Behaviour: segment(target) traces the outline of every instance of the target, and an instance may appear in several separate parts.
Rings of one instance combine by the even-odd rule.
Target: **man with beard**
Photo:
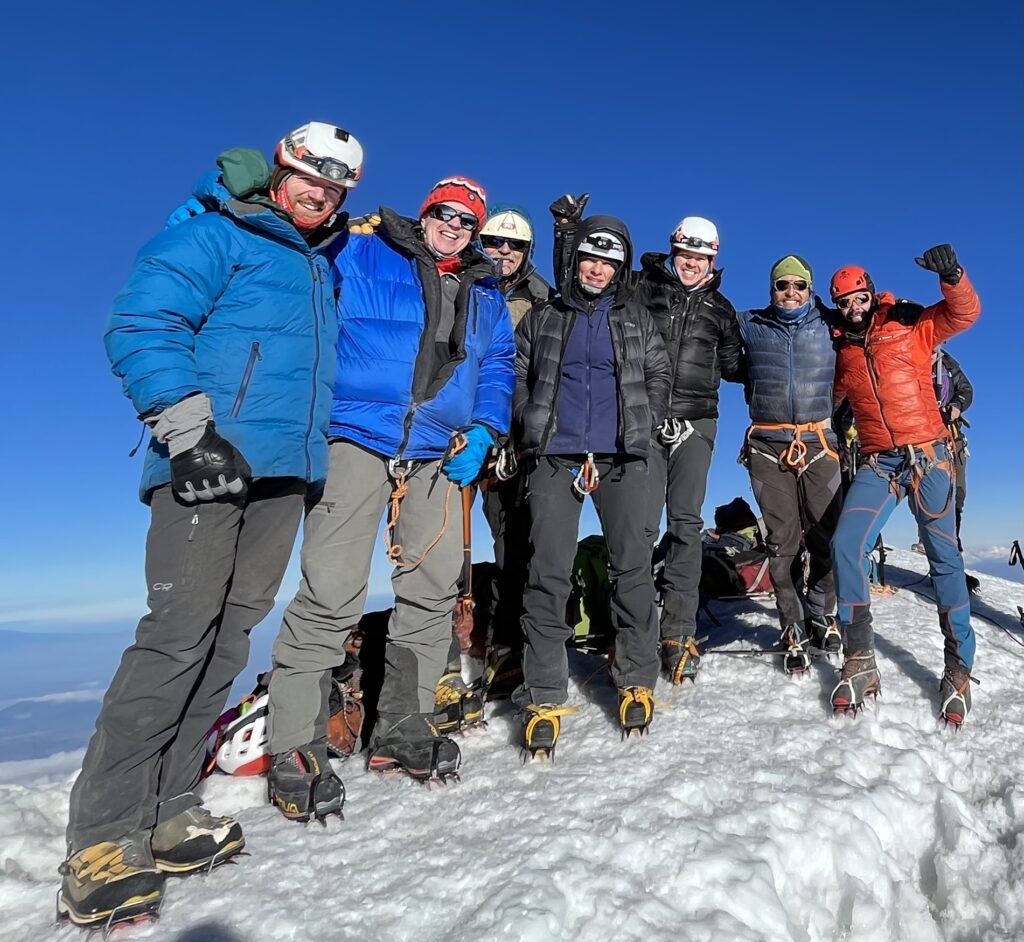
[[[327,438],[337,325],[332,258],[345,243],[347,218],[338,208],[362,174],[363,148],[347,130],[311,121],[279,141],[272,170],[259,151],[235,151],[219,157],[222,192],[202,214],[167,229],[144,246],[109,318],[105,341],[112,366],[143,422],[152,430],[140,494],[152,513],[145,560],[150,607],[111,682],[71,795],[68,840],[58,911],[80,926],[106,926],[156,913],[162,900],[165,875],[205,871],[241,853],[246,840],[237,821],[209,813],[194,791],[202,774],[207,732],[222,710],[232,682],[247,664],[250,630],[270,611],[289,559],[308,486],[322,483],[327,473]]]
[[[971,708],[970,674],[975,654],[975,638],[970,619],[970,602],[957,538],[951,444],[932,386],[932,355],[936,346],[970,327],[980,315],[980,302],[951,245],[945,244],[928,249],[916,263],[938,275],[943,299],[927,308],[876,290],[865,269],[850,265],[835,272],[830,291],[842,318],[835,330],[837,347],[836,398],[848,397],[860,439],[861,461],[832,541],[845,659],[841,679],[830,697],[834,712],[855,712],[881,689],[875,657],[868,578],[868,554],[897,503],[905,497],[918,524],[928,562],[943,637],[945,667],[940,686],[940,715],[958,728]]]

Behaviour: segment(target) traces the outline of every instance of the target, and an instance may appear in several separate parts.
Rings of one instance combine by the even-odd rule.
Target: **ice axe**
[[[472,586],[472,563],[471,522],[472,506],[476,489],[471,485],[461,488],[463,551],[463,565],[461,590],[456,603],[453,622],[455,635],[462,653],[483,656],[483,651],[474,651],[474,606]]]

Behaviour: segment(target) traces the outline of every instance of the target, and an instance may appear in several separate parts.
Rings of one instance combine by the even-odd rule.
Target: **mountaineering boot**
[[[459,732],[482,723],[484,710],[481,689],[477,687],[471,688],[466,684],[459,672],[452,671],[443,675],[438,682],[435,694],[435,709],[432,721],[440,733],[450,733]]]
[[[522,747],[525,753],[524,758],[553,758],[560,732],[560,717],[578,712],[576,707],[547,704],[529,704],[521,713],[522,731]]]
[[[324,823],[327,817],[334,814],[341,816],[345,798],[345,786],[330,765],[327,744],[323,739],[289,751],[275,755],[268,776],[268,799],[290,820],[307,822],[312,818]]]
[[[663,670],[674,685],[679,685],[685,678],[695,683],[700,661],[700,654],[696,639],[691,635],[684,640],[672,639],[661,639],[661,657]]]
[[[867,697],[876,698],[880,690],[880,678],[873,651],[864,652],[855,651],[847,656],[840,675],[840,680],[831,695],[831,703],[834,713],[839,714],[845,713],[854,714],[863,707]]]
[[[370,771],[385,772],[401,771],[420,781],[456,779],[461,762],[461,750],[453,740],[439,731],[432,715],[415,713],[406,715],[380,714],[368,754],[367,767]]]
[[[523,682],[522,665],[522,653],[507,647],[498,646],[491,649],[488,656],[483,678],[487,701],[509,699],[513,691]]]
[[[781,642],[787,650],[783,662],[783,667],[786,674],[793,675],[799,675],[804,673],[810,668],[810,657],[808,651],[810,639],[803,625],[799,623],[793,623],[783,628],[781,634]]]
[[[971,708],[971,678],[968,670],[961,665],[956,667],[946,668],[940,684],[940,714],[947,724],[952,725],[958,729],[966,718]]]
[[[83,927],[110,927],[119,923],[139,921],[157,916],[162,901],[165,876],[155,864],[147,835],[139,833],[114,841],[108,841],[89,846],[70,856],[60,868],[63,878],[57,901],[57,917]]]
[[[822,615],[820,616],[813,616],[807,619],[806,628],[814,646],[830,655],[842,653],[842,637],[835,615]]]
[[[653,714],[654,705],[653,692],[650,688],[636,686],[624,688],[619,688],[619,715],[622,738],[627,738],[634,732],[641,736],[647,733]]]
[[[203,805],[195,805],[157,825],[152,834],[151,847],[156,866],[164,872],[181,874],[212,868],[229,860],[243,849],[245,841],[240,824],[229,817],[212,815]]]

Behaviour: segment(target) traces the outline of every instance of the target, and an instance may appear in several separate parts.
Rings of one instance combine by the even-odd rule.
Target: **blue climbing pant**
[[[970,619],[970,604],[961,555],[957,544],[954,491],[948,451],[944,442],[877,453],[862,463],[846,496],[839,522],[831,543],[838,607],[846,654],[874,649],[870,608],[869,557],[878,536],[898,502],[905,497],[917,521],[935,591],[940,626],[945,640],[945,667],[972,667],[975,653],[975,637]]]

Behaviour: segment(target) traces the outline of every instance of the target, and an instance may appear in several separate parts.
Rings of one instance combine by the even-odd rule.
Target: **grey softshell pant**
[[[315,496],[306,512],[301,558],[302,577],[298,593],[287,608],[273,652],[274,667],[270,683],[270,748],[275,755],[317,740],[325,735],[331,670],[345,661],[344,645],[363,612],[377,536],[395,484],[386,459],[343,439],[330,442],[328,476],[323,492]],[[444,672],[452,637],[452,618],[462,562],[461,501],[459,490],[440,473],[440,461],[413,462],[404,481],[407,486],[393,535],[394,545],[401,545],[404,565],[397,565],[391,578],[396,602],[388,627],[385,673],[378,709],[381,719],[413,713],[433,714],[436,684]]]
[[[806,440],[807,450],[803,469],[786,467],[780,459],[789,447],[789,442],[769,441],[752,434],[749,443],[748,467],[752,490],[760,509],[767,533],[770,577],[775,590],[779,621],[782,627],[804,622],[805,618],[835,613],[836,602],[830,542],[837,526],[842,505],[840,461],[824,450],[818,441]],[[808,557],[806,585],[801,542]]]
[[[653,440],[648,461],[650,470],[650,505],[646,531],[648,544],[652,545],[657,541],[662,510],[667,507],[666,520],[668,546],[663,575],[661,638],[679,640],[695,634],[702,563],[702,509],[717,430],[717,421],[709,418],[690,420],[692,430],[684,440],[670,447]]]
[[[568,696],[568,666],[566,644],[574,631],[565,623],[583,499],[572,490],[573,471],[579,460],[544,455],[530,471],[527,486],[533,548],[524,597],[523,631],[525,639],[523,666],[525,683],[512,694],[517,705],[564,703]],[[612,678],[618,687],[643,686],[653,689],[659,672],[658,624],[651,567],[651,549],[645,537],[646,510],[649,505],[649,479],[646,461],[619,457],[597,457],[601,485],[591,494],[608,547],[612,624],[616,633]]]
[[[150,612],[138,624],[135,643],[126,650],[108,689],[71,798],[67,838],[72,851],[145,830],[199,802],[192,792],[200,779],[208,731],[222,711],[233,681],[248,663],[250,630],[269,613],[284,574],[302,514],[306,483],[294,478],[270,478],[253,481],[244,501],[225,500],[187,505],[176,500],[169,485],[153,491],[145,564]]]

